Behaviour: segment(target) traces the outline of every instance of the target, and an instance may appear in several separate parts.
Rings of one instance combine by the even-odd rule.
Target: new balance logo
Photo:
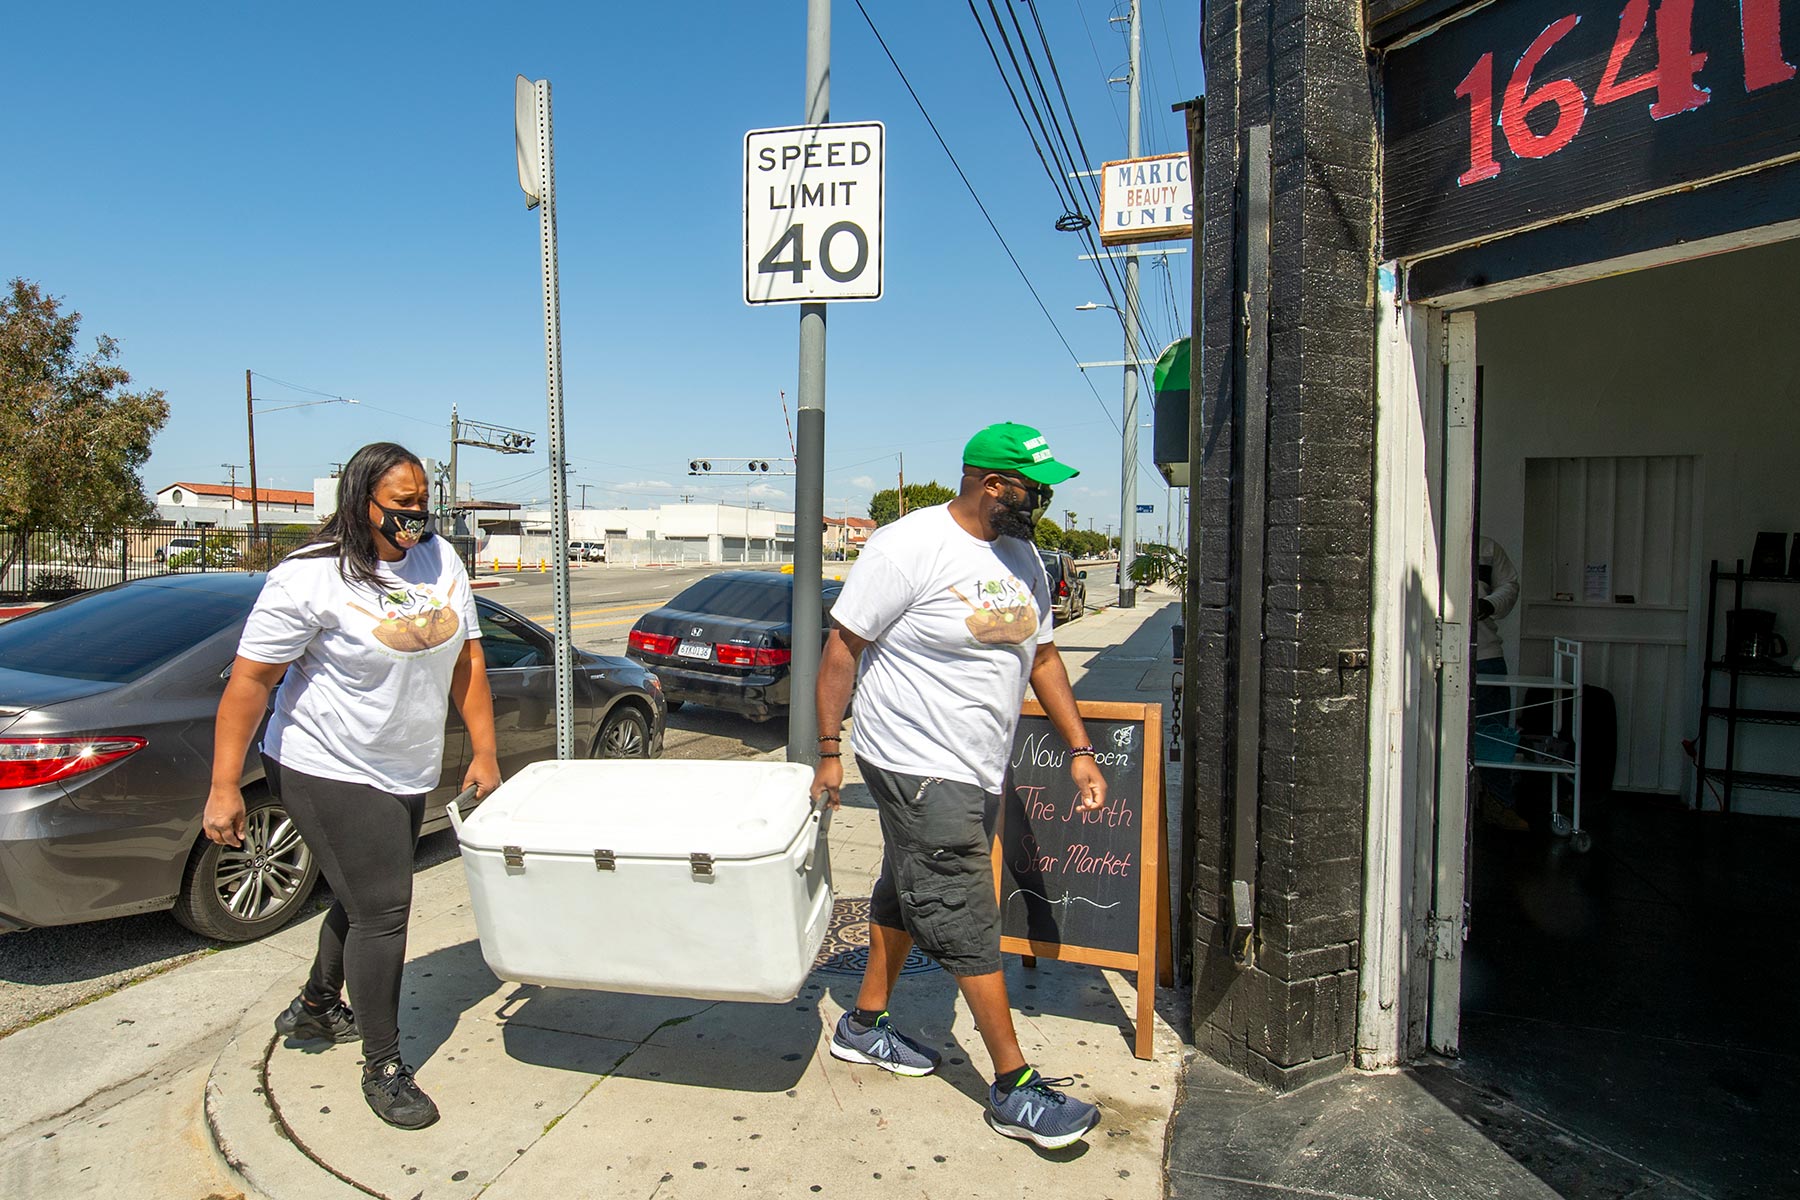
[[[1021,1122],[1035,1129],[1047,1110],[1047,1105],[1034,1105],[1021,1101],[1018,1107],[1019,1118]]]

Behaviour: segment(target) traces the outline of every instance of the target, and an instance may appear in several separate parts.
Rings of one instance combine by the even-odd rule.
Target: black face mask
[[[430,514],[428,510],[396,509],[376,504],[384,517],[378,531],[401,550],[428,541],[434,535],[430,525]]]
[[[1016,503],[1010,491],[1000,499],[1000,510],[994,517],[992,523],[997,533],[1029,541],[1033,539],[1038,521],[1042,519],[1048,505],[1048,497],[1043,494],[1046,489],[1034,488],[1025,488],[1023,497]]]

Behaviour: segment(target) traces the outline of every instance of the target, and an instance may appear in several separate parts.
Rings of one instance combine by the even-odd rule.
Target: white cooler
[[[808,795],[812,769],[801,764],[656,760],[536,762],[508,780],[465,819],[453,803],[449,814],[457,832],[484,959],[501,979],[541,985],[734,1001],[783,1002],[796,996],[822,944],[833,908],[826,834],[828,816],[814,810]]]

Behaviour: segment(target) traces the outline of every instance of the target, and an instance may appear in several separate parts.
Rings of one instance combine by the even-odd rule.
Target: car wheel
[[[216,940],[238,942],[261,937],[282,927],[302,910],[319,876],[319,864],[278,799],[267,793],[246,799],[245,835],[243,847],[224,846],[202,839],[192,855],[172,915],[191,931]]]
[[[648,758],[651,751],[648,720],[640,709],[630,704],[619,704],[605,720],[596,738],[592,757],[605,759]]]

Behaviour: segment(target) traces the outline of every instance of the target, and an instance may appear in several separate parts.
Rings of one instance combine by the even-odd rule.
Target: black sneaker
[[[435,1103],[416,1085],[411,1068],[392,1058],[372,1070],[364,1069],[362,1089],[370,1109],[386,1123],[402,1129],[421,1129],[434,1123],[440,1117]]]
[[[324,1013],[316,1013],[306,1007],[302,998],[297,997],[287,1009],[275,1019],[274,1025],[278,1035],[299,1040],[326,1040],[336,1043],[345,1043],[359,1040],[361,1036],[354,1014],[348,1006],[340,1002]]]

